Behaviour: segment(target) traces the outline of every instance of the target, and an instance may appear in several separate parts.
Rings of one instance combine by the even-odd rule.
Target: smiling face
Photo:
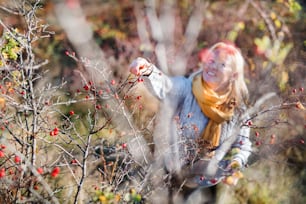
[[[228,86],[231,80],[235,78],[235,74],[232,68],[232,60],[228,51],[216,48],[208,53],[203,63],[203,72],[202,76],[207,85],[215,91],[218,92],[226,91],[226,89]]]

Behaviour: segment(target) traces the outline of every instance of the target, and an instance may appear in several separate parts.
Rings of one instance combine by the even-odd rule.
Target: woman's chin
[[[215,78],[216,77],[210,76],[204,76],[203,79],[209,86],[214,86],[218,84]]]
[[[218,83],[213,82],[209,81],[206,81],[206,83],[208,86],[209,87],[214,90],[217,89],[218,85],[219,87]]]

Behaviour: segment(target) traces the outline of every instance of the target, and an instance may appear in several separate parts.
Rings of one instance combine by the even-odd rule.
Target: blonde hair
[[[244,60],[242,55],[239,49],[233,45],[228,43],[220,42],[219,42],[210,47],[210,48],[207,52],[207,56],[214,51],[224,52],[227,56],[226,60],[228,60],[230,65],[233,72],[233,73],[237,73],[237,75],[236,80],[231,81],[230,85],[231,85],[232,90],[231,97],[236,99],[236,101],[239,105],[242,102],[246,104],[248,99],[248,89],[245,82],[244,77]]]

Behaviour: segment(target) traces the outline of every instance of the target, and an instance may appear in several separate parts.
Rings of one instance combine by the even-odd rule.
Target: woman
[[[238,49],[232,45],[221,42],[212,46],[206,53],[200,70],[188,78],[182,77],[170,77],[163,74],[160,70],[143,58],[138,58],[133,61],[130,66],[130,72],[138,76],[144,76],[144,80],[147,85],[149,90],[159,99],[163,102],[169,105],[163,111],[170,109],[170,123],[163,121],[159,121],[169,128],[165,131],[160,132],[167,132],[168,137],[161,136],[155,139],[155,143],[166,144],[162,154],[167,171],[180,175],[186,186],[191,188],[204,187],[215,185],[223,179],[230,184],[236,184],[234,177],[239,178],[239,172],[246,164],[251,151],[251,143],[249,140],[249,130],[247,126],[242,124],[240,116],[245,109],[245,101],[247,100],[248,92],[243,75],[244,61],[242,56]]]

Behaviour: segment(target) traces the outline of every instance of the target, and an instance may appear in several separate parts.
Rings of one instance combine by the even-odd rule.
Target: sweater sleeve
[[[151,93],[160,100],[163,100],[168,97],[170,99],[174,99],[178,101],[179,102],[185,99],[184,95],[185,96],[189,90],[185,86],[188,85],[188,79],[184,77],[170,77],[165,74],[161,71],[155,66],[153,66],[153,70],[151,74],[148,76],[143,78],[146,86]]]
[[[234,148],[239,148],[240,150],[238,153],[233,156],[233,160],[235,160],[239,162],[242,167],[246,165],[249,156],[250,156],[252,149],[252,144],[249,138],[250,132],[250,131],[249,127],[243,126],[242,128],[241,126],[240,132],[235,142],[232,146]]]

